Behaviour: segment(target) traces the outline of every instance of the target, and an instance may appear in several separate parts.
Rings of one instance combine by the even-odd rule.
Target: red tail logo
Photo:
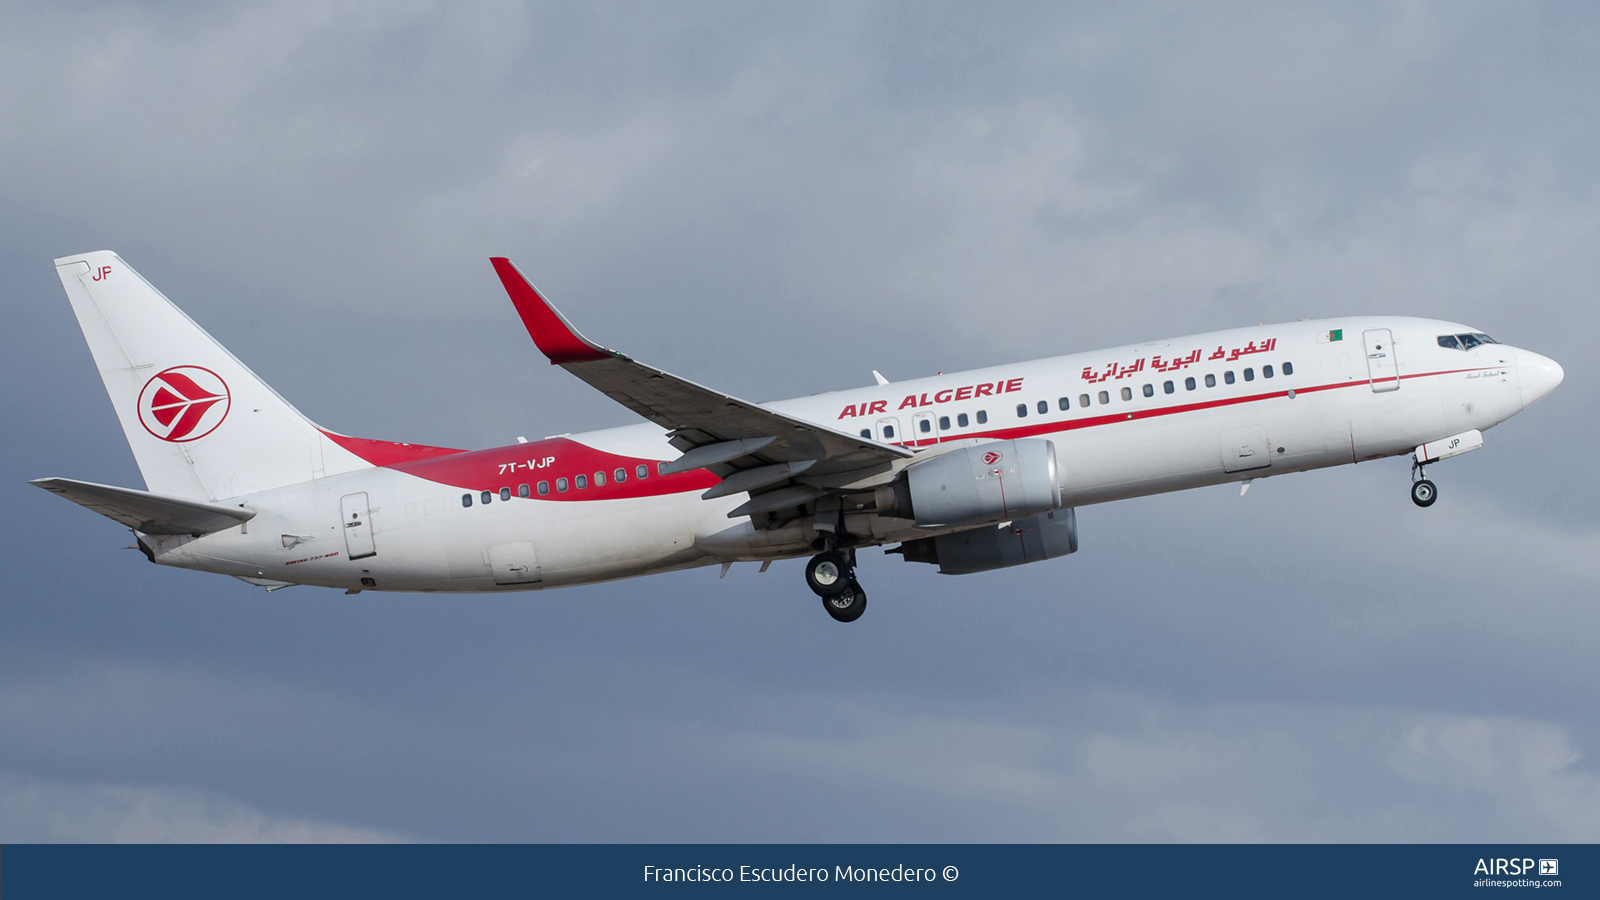
[[[231,397],[225,382],[211,370],[196,366],[176,366],[163,371],[149,380],[142,390],[138,402],[138,412],[142,424],[154,437],[171,442],[186,442],[204,437],[219,426],[229,411]]]
[[[983,454],[982,459],[985,465],[995,465],[1003,459],[1003,455],[1000,451],[990,450]]]

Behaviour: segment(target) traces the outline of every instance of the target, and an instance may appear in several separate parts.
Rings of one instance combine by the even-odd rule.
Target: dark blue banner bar
[[[1600,891],[1600,847],[1553,845],[1222,845],[926,845],[316,846],[68,846],[10,845],[0,848],[0,892],[6,900],[73,897],[250,898],[450,897],[583,895],[666,897],[748,894],[810,896],[871,893],[945,898],[1031,895],[1294,897],[1490,897],[1556,890],[1555,897],[1593,897]]]

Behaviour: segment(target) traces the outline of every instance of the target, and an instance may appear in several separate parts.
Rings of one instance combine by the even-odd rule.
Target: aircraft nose
[[[1516,355],[1522,404],[1526,408],[1545,396],[1561,383],[1564,377],[1564,369],[1552,359],[1519,348]]]

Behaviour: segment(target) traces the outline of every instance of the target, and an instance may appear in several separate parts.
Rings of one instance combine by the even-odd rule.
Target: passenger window
[[[489,491],[483,491],[481,494],[481,503],[486,505],[490,503],[494,494]]]
[[[558,492],[566,492],[569,487],[568,479],[564,477],[561,477],[556,480],[556,488]]]
[[[941,431],[949,430],[951,426],[951,419],[947,416],[941,416],[939,420],[939,427]]]
[[[1069,397],[1061,397],[1058,403],[1060,411],[1069,411],[1071,407],[1071,402]]]
[[[1121,389],[1120,394],[1122,401],[1130,401],[1132,398],[1132,392],[1131,388],[1126,386]]]
[[[1028,412],[1026,404],[1017,404],[1016,409],[1017,417],[1022,418],[1027,416]]]
[[[1253,381],[1255,377],[1253,368],[1245,368],[1243,371],[1243,377],[1245,382],[1249,382]]]
[[[931,433],[932,429],[932,422],[928,419],[921,419],[919,422],[919,429],[923,434]]]
[[[583,475],[577,475],[574,480],[574,485],[576,489],[586,489],[588,485],[587,476]]]
[[[508,487],[502,487],[499,492],[500,498],[503,501],[509,501],[511,497],[511,489]]]
[[[1090,398],[1088,394],[1081,394],[1079,400],[1080,407],[1086,408],[1090,406]]]
[[[1047,413],[1048,409],[1048,402],[1042,400],[1037,403],[1037,412],[1042,415]]]
[[[1192,391],[1196,389],[1197,386],[1196,381],[1193,377],[1187,377],[1184,382],[1186,390]]]
[[[871,433],[870,429],[860,429],[860,437],[871,439]]]
[[[662,471],[666,465],[666,461],[661,461],[656,464],[657,474],[663,474]]]
[[[1164,382],[1163,389],[1165,394],[1172,394],[1175,390],[1174,382],[1170,380]]]
[[[465,508],[470,508],[473,504],[472,494],[468,493],[462,495],[462,506]]]
[[[1214,374],[1207,374],[1205,377],[1205,383],[1208,388],[1214,388],[1216,385],[1216,378]]]
[[[962,413],[957,415],[957,426],[963,428],[968,427],[969,421],[967,414]]]
[[[594,472],[594,483],[596,487],[604,486],[606,482],[606,475],[603,471]]]
[[[620,484],[626,481],[627,477],[627,473],[625,468],[618,467],[613,473],[615,481]]]
[[[1101,405],[1109,404],[1110,400],[1109,393],[1105,391],[1100,391],[1098,394],[1098,400]]]
[[[641,464],[636,466],[635,473],[638,478],[643,479],[648,477],[649,469],[647,465]]]
[[[979,410],[976,414],[976,420],[978,424],[986,424],[988,420],[987,414],[985,410]]]
[[[895,436],[895,430],[893,425],[885,425],[883,428],[883,434],[886,439],[893,439]]]
[[[1233,371],[1229,370],[1224,372],[1224,382],[1231,385],[1235,383],[1235,376]]]
[[[537,485],[537,493],[542,496],[547,495],[550,489],[549,481],[540,481]]]
[[[1437,337],[1437,342],[1440,347],[1451,349],[1462,349],[1458,340],[1454,335],[1442,335]]]
[[[518,496],[521,498],[529,498],[531,495],[530,486],[526,483],[518,485]]]
[[[1148,383],[1142,386],[1143,397],[1149,398],[1154,396],[1154,389],[1153,385]]]
[[[1286,362],[1282,364],[1282,374],[1285,376],[1291,376],[1293,373],[1293,366],[1291,362]]]
[[[1270,365],[1263,365],[1262,372],[1263,378],[1270,378],[1274,377],[1273,367]]]

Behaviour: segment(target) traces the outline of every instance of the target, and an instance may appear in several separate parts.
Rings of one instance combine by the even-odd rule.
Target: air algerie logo
[[[998,451],[991,450],[984,453],[982,458],[985,465],[995,465],[1003,459],[1003,455]]]
[[[138,402],[138,412],[142,424],[154,437],[171,442],[187,442],[203,437],[219,426],[228,413],[231,399],[227,386],[220,377],[208,369],[185,365],[166,369],[150,379],[141,391]]]

